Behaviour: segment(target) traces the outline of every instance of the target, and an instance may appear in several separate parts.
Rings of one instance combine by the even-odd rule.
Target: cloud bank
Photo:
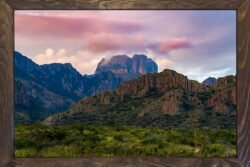
[[[89,11],[15,11],[15,49],[32,59],[39,64],[43,64],[56,62],[63,63],[71,63],[77,70],[83,74],[92,74],[100,60],[115,55],[123,54],[132,55],[136,53],[142,53],[147,55],[156,61],[160,70],[167,68],[175,70],[188,76],[189,78],[201,81],[209,76],[218,77],[236,73],[236,15],[235,11],[190,11],[158,11],[152,10],[132,11],[134,10],[125,11],[111,10],[113,11],[92,10]]]

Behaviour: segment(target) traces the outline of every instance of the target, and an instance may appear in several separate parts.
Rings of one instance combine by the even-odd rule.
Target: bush
[[[122,157],[126,156],[130,157],[139,156],[164,156],[187,157],[192,157],[196,156],[201,157],[231,157],[236,155],[236,130],[204,129],[195,128],[196,142],[194,136],[194,129],[188,128],[178,129],[156,128],[147,128],[128,126],[101,126],[79,125],[48,126],[38,125],[16,126],[15,133],[15,153],[16,157]]]
[[[35,141],[33,140],[35,139],[23,138],[18,138],[16,139],[15,140],[15,145],[16,149],[31,148],[38,148],[39,144]]]

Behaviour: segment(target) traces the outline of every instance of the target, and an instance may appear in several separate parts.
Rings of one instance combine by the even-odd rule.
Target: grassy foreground
[[[185,128],[185,129],[146,128],[134,127],[121,127],[101,126],[79,125],[49,126],[39,125],[17,125],[15,129],[15,156],[18,157],[116,157],[155,156],[193,157],[236,157],[236,130],[198,129]]]

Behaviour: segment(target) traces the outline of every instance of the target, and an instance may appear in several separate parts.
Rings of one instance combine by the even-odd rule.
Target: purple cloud
[[[107,34],[104,33],[93,36],[87,40],[87,44],[82,48],[88,50],[94,53],[97,53],[109,51],[126,51],[128,52],[145,51],[149,49],[155,52],[155,53],[166,54],[171,51],[183,48],[187,48],[191,47],[191,41],[190,41],[185,38],[172,38],[155,42],[153,42],[149,39],[146,39],[146,37],[142,36],[129,37],[125,35],[117,34]]]
[[[53,36],[59,38],[77,38],[85,36],[85,37],[94,34],[102,32],[105,33],[132,33],[137,32],[143,29],[143,27],[140,22],[126,21],[114,19],[107,19],[100,17],[95,16],[91,17],[79,17],[75,16],[73,17],[59,16],[51,15],[53,16],[34,15],[16,14],[15,17],[15,30],[17,34],[21,34],[24,36],[28,35],[34,38],[37,37],[41,37],[45,36],[49,37]]]

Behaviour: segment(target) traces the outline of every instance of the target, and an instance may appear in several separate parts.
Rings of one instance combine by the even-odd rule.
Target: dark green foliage
[[[159,111],[157,111],[157,108],[141,114],[137,111],[140,110],[142,106],[141,104],[147,103],[151,104],[152,102],[151,98],[143,99],[132,97],[127,98],[125,99],[134,98],[125,103],[119,103],[107,109],[102,105],[97,106],[103,109],[99,112],[80,112],[72,113],[72,115],[67,114],[63,115],[62,120],[62,124],[83,123],[81,124],[96,125],[125,126],[132,125],[142,127],[158,127],[181,128],[192,128],[192,116],[191,118],[192,112],[197,118],[197,127],[202,128],[207,127],[211,128],[224,129],[231,129],[236,127],[236,113],[229,113],[223,114],[207,111],[203,111],[198,109],[185,112],[181,112],[180,114],[172,116],[167,114],[163,114]],[[144,110],[149,110],[148,108]]]
[[[124,95],[124,100],[122,101],[111,102],[110,104],[106,105],[101,103],[97,103],[93,102],[91,107],[92,111],[72,111],[66,112],[61,114],[60,122],[55,124],[71,124],[78,123],[92,125],[127,126],[152,127],[158,127],[181,128],[188,128],[192,127],[192,120],[191,115],[198,115],[196,127],[201,128],[207,127],[221,129],[230,129],[236,127],[236,112],[232,112],[220,114],[212,111],[208,109],[204,110],[203,105],[206,106],[205,104],[201,104],[197,107],[196,102],[192,103],[187,98],[191,96],[195,97],[197,96],[202,99],[201,103],[205,103],[204,99],[210,98],[215,92],[214,90],[211,90],[211,93],[205,94],[199,94],[192,92],[184,92],[182,97],[181,104],[182,111],[178,114],[173,116],[166,114],[162,113],[162,110],[159,104],[162,99],[162,94],[157,91],[158,90],[152,88],[152,90],[146,92],[145,96],[142,98],[136,96],[128,95]],[[82,103],[81,105],[84,106],[89,104]],[[179,89],[180,93],[184,90]]]
[[[24,126],[18,125],[15,130],[15,153],[16,157],[110,157],[159,156],[196,157],[235,157],[236,153],[236,130],[231,130],[201,129],[199,128],[195,129],[197,136],[195,147],[194,129],[188,128],[175,129],[163,128],[143,128],[128,126],[95,126],[75,124],[76,125],[52,126],[45,126],[37,124],[38,125],[28,125]]]
[[[38,148],[39,144],[34,139],[26,138],[21,138],[17,140],[15,144],[15,147],[19,149],[27,148],[31,148],[29,147],[34,148]]]
[[[39,103],[35,101],[33,104],[35,105],[31,107],[25,107],[21,105],[15,105],[15,111],[14,116],[15,120],[15,124],[31,124],[35,122],[39,122],[51,115],[52,115],[58,112],[54,111],[53,111],[45,109],[41,107],[37,107],[38,105],[36,107],[36,103]]]

